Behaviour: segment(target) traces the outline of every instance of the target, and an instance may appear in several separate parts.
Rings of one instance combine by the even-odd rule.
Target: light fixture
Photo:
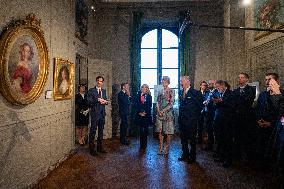
[[[94,6],[93,5],[90,7],[95,13],[96,10]]]
[[[251,4],[251,0],[242,0],[242,5],[245,6],[249,6]]]

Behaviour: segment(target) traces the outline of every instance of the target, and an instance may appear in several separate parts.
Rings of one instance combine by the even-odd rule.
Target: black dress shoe
[[[232,162],[230,161],[226,161],[221,165],[225,168],[227,168],[231,166],[232,164]]]
[[[213,149],[213,147],[211,146],[207,146],[201,150],[208,151],[212,151]]]
[[[194,159],[190,158],[187,163],[190,164],[197,162],[196,161],[196,159]]]
[[[219,155],[216,153],[214,153],[213,156],[214,159],[219,158]]]
[[[128,145],[126,146],[130,145],[130,142],[129,141],[125,141],[123,142],[119,142],[123,145]]]
[[[107,153],[107,151],[102,148],[97,150],[99,153]]]
[[[224,159],[222,158],[215,158],[214,161],[215,162],[223,163],[224,161]]]
[[[189,161],[189,157],[185,156],[182,156],[178,158],[178,161],[183,161],[188,162]]]
[[[96,151],[92,150],[90,150],[90,154],[93,156],[97,156],[98,155]]]

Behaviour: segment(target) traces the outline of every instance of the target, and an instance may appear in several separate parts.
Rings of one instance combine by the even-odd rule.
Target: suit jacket
[[[272,100],[270,98],[271,94],[267,91],[262,91],[264,92],[261,92],[258,98],[256,108],[256,120],[258,120],[262,119],[266,121],[272,122],[273,126],[274,125],[279,115],[279,104],[275,107],[273,104]],[[282,98],[284,95],[284,91],[282,90],[281,89],[281,94],[279,98],[279,102],[282,103]]]
[[[240,87],[239,87],[233,91],[233,95],[235,106],[236,114],[242,117],[252,117],[252,107],[255,97],[256,92],[254,87],[247,85],[243,88],[243,92],[240,92]]]
[[[128,96],[125,92],[121,91],[118,94],[118,98],[119,110],[119,114],[122,115],[128,115],[129,113],[129,109],[131,97]]]
[[[232,91],[227,89],[221,98],[222,98],[222,102],[216,103],[216,106],[215,119],[229,120],[233,118],[232,117],[234,112],[234,104]]]
[[[98,91],[96,87],[92,88],[90,88],[87,94],[87,99],[88,103],[91,108],[91,117],[94,118],[100,119],[105,117],[106,113],[105,112],[105,105],[100,104],[98,100],[100,97],[98,93]],[[106,92],[106,91],[107,90],[103,89],[101,90],[103,99],[107,100]]]
[[[193,120],[198,120],[199,117],[203,108],[203,96],[200,91],[198,91],[194,89],[191,87],[188,91],[184,99],[183,96],[183,89],[180,93],[179,100],[179,115],[178,120],[180,127],[185,127],[183,126],[190,127]]]
[[[75,103],[76,111],[80,112],[82,109],[83,111],[88,109],[88,105],[86,92],[84,95],[84,99],[80,93],[77,93],[75,96]]]
[[[206,106],[205,110],[209,116],[210,116],[214,117],[215,113],[215,109],[216,109],[215,105],[212,100],[215,95],[216,97],[216,93],[218,93],[217,89],[214,89],[214,90],[210,92],[209,90],[207,91],[206,92],[204,96],[204,101],[208,101],[208,105]]]
[[[89,114],[86,115],[86,117],[83,113],[82,115],[82,111],[84,111],[88,109],[89,108],[87,100],[87,96],[85,92],[84,97],[84,99],[80,93],[77,93],[75,97],[75,122],[77,126],[84,126],[88,125],[89,118]]]
[[[135,111],[136,121],[138,125],[141,125],[141,123],[145,125],[148,125],[152,123],[151,108],[152,110],[152,96],[149,94],[144,94],[145,96],[145,101],[143,104],[140,99],[141,97],[141,92],[139,91],[135,97],[134,102],[134,107]],[[141,112],[145,112],[146,114],[146,116],[144,117],[140,116],[139,113]]]

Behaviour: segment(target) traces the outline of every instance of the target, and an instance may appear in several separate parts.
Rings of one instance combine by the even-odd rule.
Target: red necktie
[[[143,105],[145,101],[144,96],[145,95],[141,95],[140,100]]]

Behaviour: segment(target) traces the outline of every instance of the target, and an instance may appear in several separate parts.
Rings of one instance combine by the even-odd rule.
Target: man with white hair
[[[189,76],[183,76],[181,77],[181,81],[182,91],[180,92],[179,101],[179,115],[178,120],[181,140],[182,148],[182,156],[177,160],[181,161],[185,161],[189,163],[194,163],[196,160],[196,134],[197,130],[198,118],[200,117],[201,111],[203,108],[203,97],[201,93],[201,92],[196,90],[191,87]],[[190,144],[191,148],[189,153],[189,151],[188,144],[188,139],[190,142]]]

